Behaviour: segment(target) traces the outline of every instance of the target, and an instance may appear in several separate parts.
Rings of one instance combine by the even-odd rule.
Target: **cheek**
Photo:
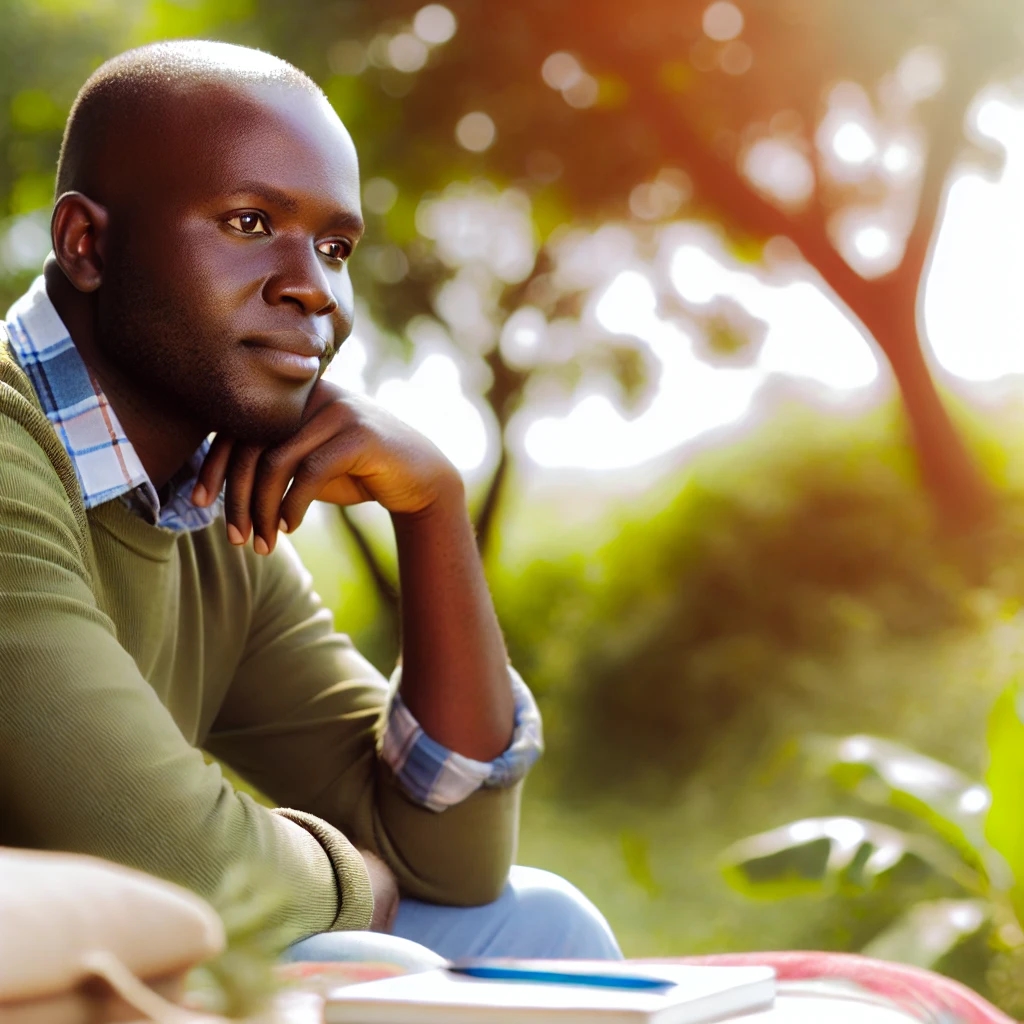
[[[176,253],[174,273],[180,280],[180,289],[188,293],[197,306],[221,316],[258,291],[264,274],[255,245],[250,252],[231,242],[216,225],[207,220],[186,224]]]

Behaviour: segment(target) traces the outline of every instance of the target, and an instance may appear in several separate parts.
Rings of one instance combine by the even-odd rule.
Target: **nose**
[[[270,304],[295,303],[306,316],[330,316],[338,309],[338,300],[334,293],[331,280],[312,242],[296,240],[293,244],[280,247],[281,260],[278,269],[267,281],[264,287],[264,298]]]

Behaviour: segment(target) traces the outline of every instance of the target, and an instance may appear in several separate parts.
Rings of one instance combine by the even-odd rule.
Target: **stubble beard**
[[[224,347],[235,343],[229,329],[197,314],[192,304],[168,289],[155,288],[140,274],[120,268],[104,281],[98,313],[97,344],[106,359],[141,398],[175,419],[183,419],[201,429],[204,434],[221,433],[239,440],[265,446],[283,441],[299,427],[301,417],[270,398],[260,403],[251,387],[247,388],[237,372],[232,374]]]

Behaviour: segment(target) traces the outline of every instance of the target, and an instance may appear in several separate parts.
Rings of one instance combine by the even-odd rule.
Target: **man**
[[[286,889],[280,922],[294,939],[321,932],[388,928],[448,955],[619,955],[606,923],[578,892],[552,875],[513,869],[519,782],[540,750],[539,720],[529,692],[510,668],[478,560],[459,475],[431,443],[369,402],[320,379],[352,327],[352,292],[346,265],[361,236],[357,162],[351,140],[322,94],[299,70],[263,53],[214,43],[173,43],[131,51],[101,67],[82,88],[68,121],[58,169],[51,253],[40,279],[10,310],[0,374],[0,843],[88,852],[150,871],[210,896],[233,862],[251,862]],[[398,549],[402,595],[402,667],[391,699],[387,684],[334,628],[286,539],[314,499],[343,504],[375,500],[391,512]],[[220,758],[287,809],[267,810],[232,788],[199,748]]]

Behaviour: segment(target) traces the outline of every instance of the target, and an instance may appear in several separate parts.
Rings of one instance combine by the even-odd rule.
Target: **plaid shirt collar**
[[[189,532],[205,528],[220,515],[222,504],[221,498],[208,508],[195,507],[190,496],[210,443],[206,440],[169,483],[167,500],[162,503],[135,450],[125,434],[112,407],[78,353],[45,288],[43,276],[37,277],[28,292],[14,303],[7,315],[7,331],[12,354],[29,378],[43,408],[74,465],[86,509],[118,498],[151,523],[174,532]]]

